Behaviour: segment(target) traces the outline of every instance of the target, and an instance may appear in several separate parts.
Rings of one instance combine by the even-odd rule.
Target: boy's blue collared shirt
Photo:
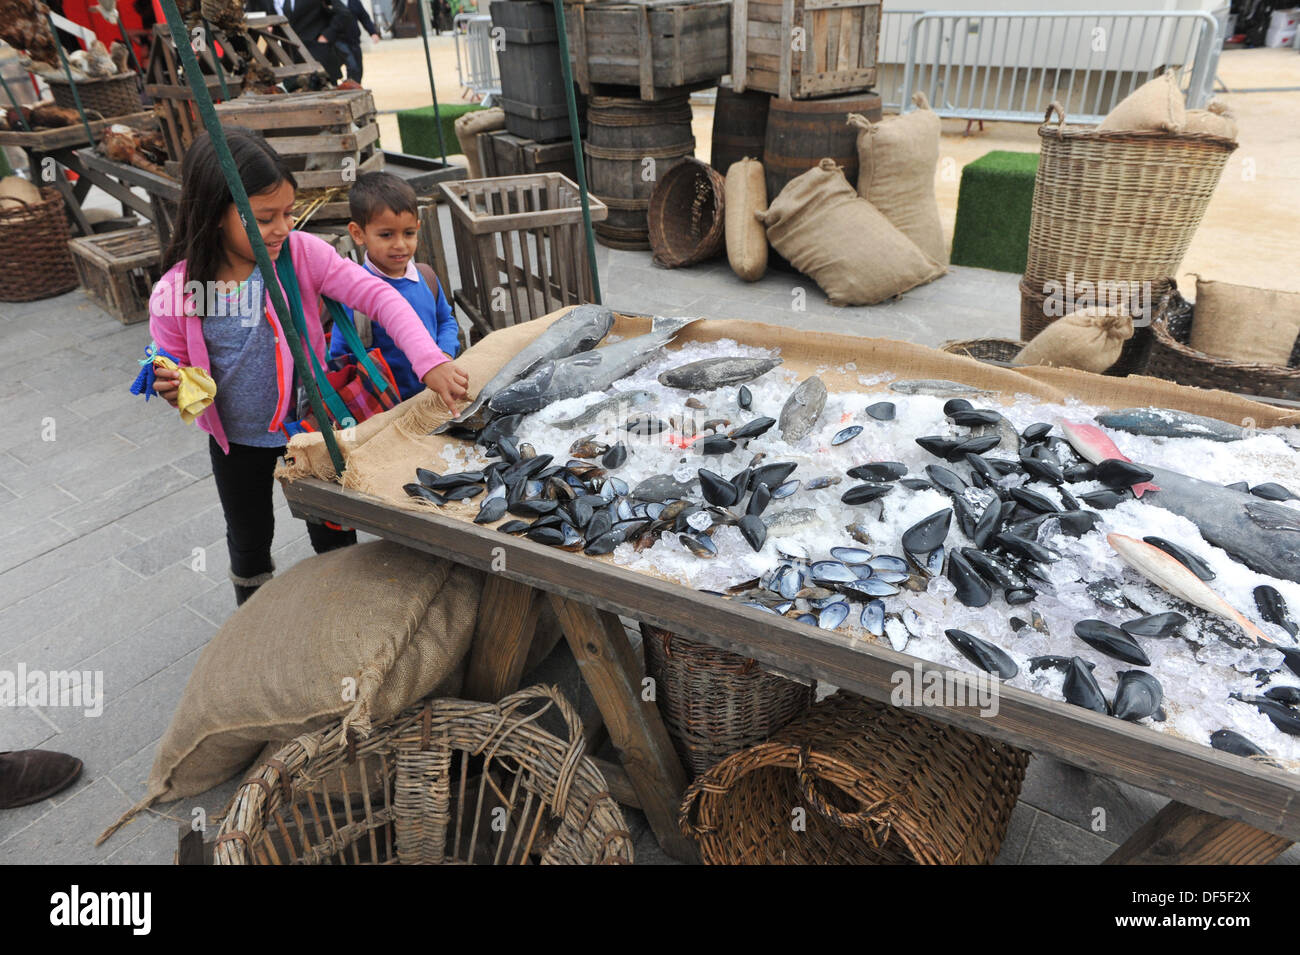
[[[450,357],[455,357],[459,348],[459,329],[450,305],[438,282],[436,289],[431,289],[422,278],[413,260],[408,260],[405,275],[394,279],[375,267],[367,254],[363,261],[364,267],[394,287],[410,304],[441,350]],[[403,400],[421,391],[424,385],[415,375],[407,358],[378,323],[372,320],[373,347],[378,348],[392,371]],[[330,358],[345,356],[350,352],[341,335],[335,334],[331,336]]]

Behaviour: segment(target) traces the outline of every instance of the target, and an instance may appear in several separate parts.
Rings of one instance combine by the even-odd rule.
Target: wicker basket
[[[88,112],[96,110],[104,120],[139,112],[144,109],[135,72],[115,74],[109,77],[76,81],[76,88],[82,107]],[[76,105],[71,86],[66,79],[48,78],[50,88],[56,105],[75,110]]]
[[[657,263],[668,268],[676,268],[704,261],[717,255],[724,249],[724,206],[725,181],[723,176],[710,166],[695,159],[689,158],[672,167],[657,184],[649,200],[648,213],[649,240]]]
[[[839,692],[776,734],[772,740],[728,758],[687,787],[680,819],[683,831],[698,842],[702,860],[712,864],[988,864],[997,856],[1015,806],[1030,754],[948,725],[922,719],[904,710]],[[804,808],[803,828],[792,827],[792,809]]]
[[[214,849],[214,864],[604,864],[633,862],[632,842],[619,809],[596,766],[585,757],[581,721],[557,688],[540,686],[514,693],[496,704],[444,699],[416,704],[360,742],[345,736],[341,724],[296,738],[255,769],[228,806]],[[539,726],[538,717],[554,707],[567,727],[568,740],[559,739]]]
[[[1040,128],[1041,154],[1034,189],[1025,280],[1035,288],[1073,273],[1075,281],[1155,281],[1175,273],[1205,212],[1235,141],[1202,133],[1168,133],[1152,131],[1099,132],[1096,127],[1066,126],[1062,105],[1052,103]],[[1059,115],[1058,124],[1049,124],[1053,110]]]
[[[1134,302],[1132,311],[1135,321],[1133,336],[1124,343],[1119,360],[1104,373],[1111,376],[1123,376],[1140,373],[1145,369],[1152,341],[1151,326],[1172,280],[1165,280],[1151,283],[1150,302]],[[1021,338],[1026,342],[1030,341],[1061,315],[1048,316],[1045,302],[1051,296],[1033,287],[1025,277],[1019,286],[1021,296],[1020,315]],[[1063,299],[1061,305],[1066,314],[1073,311],[1072,303]],[[1141,322],[1142,310],[1150,307],[1149,321]]]
[[[754,660],[679,637],[669,632],[642,624],[648,674],[655,680],[660,711],[675,747],[694,778],[727,756],[767,739],[806,709],[812,701],[812,688],[765,672]]]
[[[67,292],[78,287],[79,281],[69,248],[70,235],[63,196],[51,186],[41,189],[42,201],[30,204],[19,200],[21,207],[6,205],[0,208],[0,301],[14,302],[39,300]]]
[[[1026,343],[1022,341],[1005,339],[976,339],[972,340],[950,341],[941,345],[940,350],[946,353],[973,358],[982,362],[1010,364],[1024,347]]]
[[[1194,317],[1194,307],[1184,299],[1175,287],[1171,287],[1157,311],[1152,328],[1152,343],[1145,373],[1153,377],[1163,378],[1185,385],[1222,390],[1254,396],[1300,401],[1300,367],[1289,367],[1271,364],[1240,362],[1208,355],[1188,346]]]

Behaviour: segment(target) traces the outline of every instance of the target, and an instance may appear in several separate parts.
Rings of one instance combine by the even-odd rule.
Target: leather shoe
[[[44,800],[70,786],[80,776],[83,766],[82,760],[63,753],[39,750],[0,752],[0,809],[16,808]]]

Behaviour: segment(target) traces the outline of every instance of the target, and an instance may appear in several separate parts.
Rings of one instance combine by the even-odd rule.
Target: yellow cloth
[[[191,366],[179,367],[178,407],[182,420],[187,424],[191,423],[212,404],[217,390],[215,383],[206,370]],[[172,360],[162,356],[154,356],[153,363],[155,368],[160,367],[170,370],[176,370],[179,366]]]

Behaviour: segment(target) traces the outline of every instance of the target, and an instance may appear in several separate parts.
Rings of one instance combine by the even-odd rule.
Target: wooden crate
[[[161,252],[156,232],[151,225],[70,240],[69,247],[80,283],[90,297],[125,325],[147,321],[149,317],[149,300],[152,289],[161,276]]]
[[[556,172],[491,179],[468,180],[439,184],[449,203],[462,287],[454,292],[454,300],[471,320],[471,338],[543,316],[563,306],[590,302],[594,295],[586,249],[578,185]],[[608,209],[597,198],[589,197],[592,221],[604,220]]]
[[[378,146],[379,131],[372,94],[367,89],[331,90],[277,95],[247,94],[216,106],[216,113],[223,124],[241,125],[260,132],[288,163],[301,190],[349,185],[362,173],[383,169],[384,157]]]
[[[478,135],[478,145],[481,167],[485,177],[498,177],[548,172],[560,173],[571,179],[576,179],[576,167],[572,143],[567,141],[552,143],[540,143],[516,136],[503,129]]]
[[[786,99],[804,99],[869,90],[876,82],[881,9],[880,0],[732,0],[732,84],[737,94],[749,89],[765,91]]]
[[[691,3],[680,0],[639,0],[635,2],[599,2],[566,4],[566,23],[575,80],[584,94],[637,95],[646,100],[654,100],[695,88],[715,85],[729,70],[730,0],[705,0]]]

